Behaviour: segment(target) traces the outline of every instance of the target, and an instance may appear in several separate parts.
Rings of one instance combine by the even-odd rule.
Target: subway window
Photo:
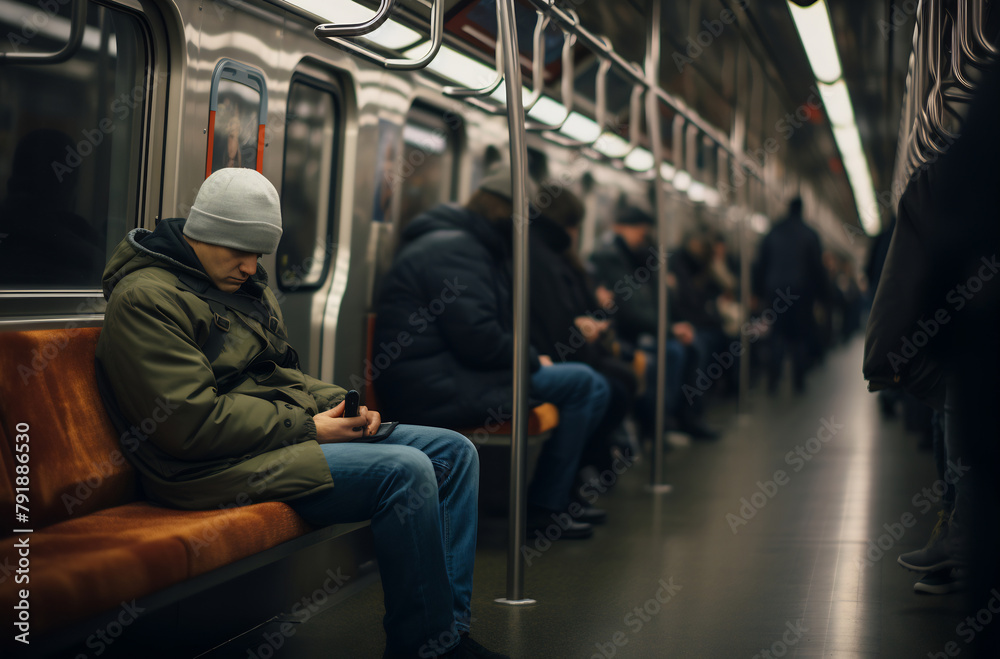
[[[206,178],[219,169],[231,167],[255,169],[262,172],[264,144],[263,138],[267,113],[267,90],[263,75],[258,69],[230,59],[223,59],[218,63],[214,72],[210,103],[208,161],[206,165]]]
[[[290,88],[285,130],[285,147],[281,197],[284,230],[277,252],[278,282],[283,291],[319,287],[332,251],[331,246],[336,224],[336,209],[335,196],[338,186],[336,166],[339,152],[339,95],[334,87],[310,78],[296,77]]]
[[[83,0],[44,4],[14,0],[0,0],[0,48],[5,57],[0,62],[0,186],[0,291],[86,289],[99,288],[107,254],[134,223],[139,205],[141,133],[149,85],[148,39],[141,20],[127,12]]]
[[[457,134],[455,122],[446,121],[445,113],[425,106],[416,105],[409,111],[403,131],[403,149],[399,172],[400,185],[400,213],[401,227],[405,225],[417,215],[438,203],[451,200],[453,195],[456,162]]]

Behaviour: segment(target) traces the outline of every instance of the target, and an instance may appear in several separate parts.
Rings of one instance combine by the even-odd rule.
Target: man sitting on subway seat
[[[436,428],[400,425],[387,438],[375,443],[356,442],[379,431],[380,413],[361,406],[357,417],[345,418],[345,389],[305,375],[287,341],[281,312],[257,257],[275,252],[282,234],[279,195],[269,181],[255,170],[230,168],[214,172],[201,186],[188,217],[162,220],[153,232],[136,228],[117,246],[104,272],[104,292],[109,301],[97,351],[98,371],[108,406],[124,423],[138,424],[164,399],[180,406],[125,453],[139,472],[146,495],[157,503],[183,509],[208,509],[250,502],[285,501],[309,523],[317,526],[370,520],[385,594],[386,657],[499,657],[468,638],[477,523],[478,463],[476,448],[460,434]],[[409,506],[415,496],[433,505]],[[400,503],[408,511],[405,517],[396,513]]]
[[[515,218],[512,199],[512,177],[509,165],[501,164],[489,170],[466,205],[438,204],[415,218],[404,229],[393,264],[386,276],[378,298],[375,345],[399,344],[399,352],[380,374],[377,384],[381,402],[392,417],[410,422],[451,427],[485,427],[490,421],[512,419],[514,322],[513,318],[512,235],[524,228],[530,218]],[[605,511],[572,500],[582,452],[600,424],[608,404],[609,386],[605,378],[585,363],[558,363],[529,345],[530,399],[557,405],[560,422],[542,448],[527,493],[527,525],[532,531],[558,527],[561,538],[585,538],[593,535],[592,523],[601,523]]]

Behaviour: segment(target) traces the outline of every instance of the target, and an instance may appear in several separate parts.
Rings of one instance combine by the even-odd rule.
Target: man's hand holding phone
[[[321,443],[330,443],[354,441],[371,441],[371,438],[376,437],[381,425],[381,418],[379,413],[360,405],[360,396],[357,391],[351,390],[342,402],[331,409],[313,416],[317,431],[317,441]]]

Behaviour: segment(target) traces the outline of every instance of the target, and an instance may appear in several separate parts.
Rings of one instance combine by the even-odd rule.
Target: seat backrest
[[[117,433],[100,398],[95,375],[95,354],[100,328],[66,329],[0,333],[0,508],[13,511],[18,487],[27,482],[16,478],[27,475],[28,519],[24,526],[33,529],[135,500],[139,492],[137,474],[128,462],[119,444]],[[27,455],[26,471],[19,459],[22,455]],[[3,532],[9,533],[11,526],[6,525]]]

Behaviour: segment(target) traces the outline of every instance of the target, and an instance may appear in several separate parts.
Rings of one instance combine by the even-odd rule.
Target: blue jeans
[[[471,597],[477,528],[479,469],[477,450],[467,438],[450,430],[400,424],[388,438],[376,443],[334,443],[321,445],[335,484],[332,489],[289,502],[293,509],[310,524],[321,525],[370,520],[384,590],[386,614],[383,623],[387,636],[386,655],[433,657],[458,645],[460,632],[468,632],[471,615]]]
[[[589,366],[581,363],[563,363],[543,367],[531,375],[531,397],[555,404],[559,409],[559,424],[542,449],[534,476],[528,490],[528,503],[553,511],[564,511],[570,505],[570,497],[583,449],[598,426],[606,410],[610,394],[610,388],[605,378]]]
[[[666,388],[662,402],[667,416],[677,417],[682,396],[681,396],[687,356],[685,348],[677,339],[667,339],[667,355]],[[651,436],[655,422],[656,409],[661,402],[657,402],[657,352],[655,344],[641,349],[646,355],[646,367],[644,375],[646,379],[646,387],[644,393],[636,402],[636,417],[643,427]]]

